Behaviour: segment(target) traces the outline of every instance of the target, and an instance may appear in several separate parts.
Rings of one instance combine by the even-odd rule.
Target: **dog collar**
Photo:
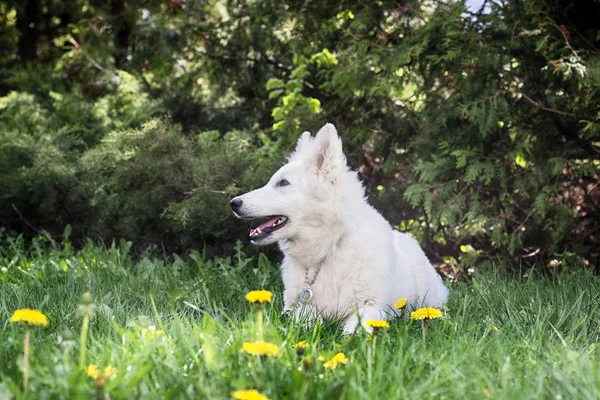
[[[321,261],[317,267],[312,279],[309,279],[309,267],[305,265],[305,281],[306,287],[302,289],[302,291],[298,294],[297,301],[298,304],[303,305],[307,303],[311,300],[313,296],[313,292],[311,288],[315,282],[323,264]]]
[[[323,264],[323,262],[321,262],[317,267],[313,277],[311,278],[313,279],[309,279],[309,266],[305,266],[305,284],[309,287],[311,287],[315,282]]]
[[[298,304],[303,305],[307,303],[311,300],[313,296],[313,291],[309,288],[305,288],[298,294],[298,298],[297,300]]]

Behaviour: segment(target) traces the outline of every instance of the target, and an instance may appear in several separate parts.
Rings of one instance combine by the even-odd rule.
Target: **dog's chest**
[[[351,312],[357,306],[364,304],[369,299],[377,297],[380,288],[373,284],[374,272],[377,268],[379,260],[367,250],[358,252],[356,245],[345,248],[337,248],[336,252],[330,255],[321,266],[315,258],[320,259],[311,254],[312,257],[294,257],[287,254],[282,265],[282,276],[285,289],[284,298],[286,307],[293,308],[298,302],[298,296],[306,289],[310,289],[312,293],[311,303],[317,308],[322,315],[340,316]]]
[[[324,265],[319,268],[309,268],[307,273],[304,268],[295,275],[295,282],[289,284],[296,287],[299,302],[308,302],[316,307],[322,315],[333,316],[341,316],[348,313],[354,301],[353,296],[356,292],[355,287],[356,279],[348,279],[340,269],[328,265]],[[306,297],[310,297],[309,301]]]

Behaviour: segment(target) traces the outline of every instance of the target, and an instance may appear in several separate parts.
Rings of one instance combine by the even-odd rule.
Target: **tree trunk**
[[[115,63],[117,68],[121,69],[127,61],[127,56],[129,52],[129,48],[131,32],[131,28],[129,18],[128,11],[124,0],[115,0],[111,2],[111,13],[114,18],[114,23],[116,31],[114,40],[116,49],[115,58]]]
[[[37,51],[41,18],[41,13],[40,0],[22,0],[17,12],[17,28],[20,32],[20,36],[18,45],[19,55],[22,63],[27,63],[37,59]]]

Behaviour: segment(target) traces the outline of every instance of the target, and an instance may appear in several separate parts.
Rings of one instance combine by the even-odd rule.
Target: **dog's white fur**
[[[281,266],[284,287],[285,309],[300,311],[296,304],[299,293],[306,287],[305,268],[309,267],[309,281],[313,277],[318,266],[323,266],[311,288],[314,294],[308,310],[304,308],[302,312],[327,318],[344,317],[344,334],[353,333],[361,322],[367,331],[372,330],[363,323],[370,319],[385,319],[395,315],[392,304],[400,298],[407,298],[410,308],[425,306],[441,308],[447,299],[448,291],[417,242],[409,236],[394,230],[390,225],[366,200],[363,188],[356,173],[348,169],[336,128],[331,124],[325,124],[313,139],[308,131],[302,134],[288,163],[275,173],[265,186],[236,198],[244,202],[237,212],[238,217],[247,218],[281,215],[288,217],[287,224],[256,244],[264,245],[277,242],[285,257]],[[276,186],[284,178],[289,182],[289,186]]]

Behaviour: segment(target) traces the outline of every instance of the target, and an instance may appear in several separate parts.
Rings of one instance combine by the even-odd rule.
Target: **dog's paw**
[[[344,323],[343,330],[343,335],[350,335],[355,333],[359,327],[359,320],[357,316],[356,315],[352,315],[348,317]]]
[[[368,307],[363,307],[358,310],[358,313],[355,313],[347,317],[344,324],[343,333],[345,335],[349,335],[357,332],[363,330],[370,334],[373,330],[372,326],[368,326],[364,323],[369,320],[376,320],[385,319],[385,316],[383,312],[375,307],[367,306]]]

